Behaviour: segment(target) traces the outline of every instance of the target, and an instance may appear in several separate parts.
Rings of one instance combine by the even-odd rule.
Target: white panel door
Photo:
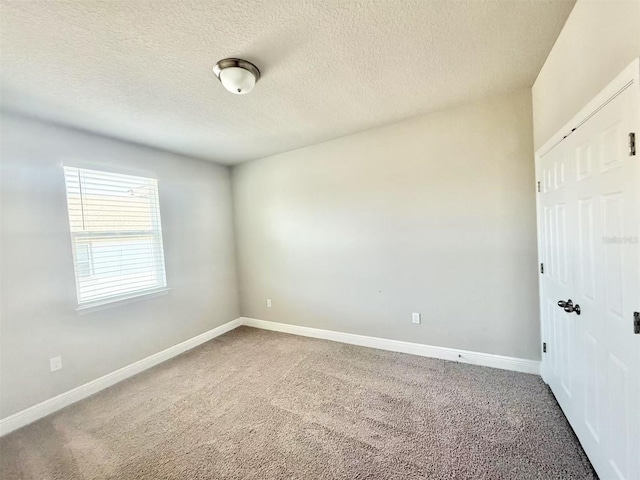
[[[541,276],[542,338],[547,344],[547,353],[543,353],[543,377],[550,386],[601,479],[640,479],[640,334],[634,333],[634,312],[640,311],[640,154],[630,155],[629,132],[639,132],[640,116],[640,96],[637,80],[608,101],[553,149],[538,160],[537,168],[541,186],[539,197],[540,258],[546,270]],[[557,301],[570,299],[580,307],[580,315],[557,306]]]
[[[571,242],[575,240],[576,224],[576,204],[570,200],[575,197],[574,173],[569,150],[562,143],[542,158],[538,165],[541,179],[539,204],[541,219],[541,258],[545,259],[541,267],[543,271],[542,308],[544,312],[544,333],[543,338],[547,346],[545,369],[545,379],[554,391],[557,399],[565,412],[573,412],[576,361],[575,356],[576,314],[566,312],[557,305],[559,301],[575,300],[571,297],[575,291],[573,261],[571,256],[575,249]]]

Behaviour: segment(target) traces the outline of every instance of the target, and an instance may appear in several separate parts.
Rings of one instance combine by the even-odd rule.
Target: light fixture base
[[[220,78],[220,74],[223,69],[231,67],[243,68],[243,69],[247,70],[253,74],[257,83],[260,77],[260,72],[258,68],[252,63],[242,59],[234,58],[227,58],[219,61],[215,64],[213,68],[213,72],[219,80]]]

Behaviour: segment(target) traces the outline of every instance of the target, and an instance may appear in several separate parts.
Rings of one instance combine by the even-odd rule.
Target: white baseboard
[[[360,335],[286,324],[243,317],[242,324],[251,327],[303,336],[324,339],[344,343],[385,350],[441,359],[533,374],[540,375],[540,362],[538,361],[492,354],[427,345]]]
[[[242,325],[242,318],[238,318],[220,326],[122,368],[40,403],[0,420],[0,437],[52,413],[98,392],[132,376],[159,364]]]
[[[540,361],[455,349],[339,332],[241,317],[127,366],[0,420],[0,437],[33,422],[141,372],[172,358],[242,325],[257,328],[379,349],[441,359],[540,375]]]

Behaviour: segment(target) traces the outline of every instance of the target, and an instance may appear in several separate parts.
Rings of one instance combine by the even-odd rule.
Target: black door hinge
[[[541,183],[539,180],[537,183],[537,191],[540,192],[541,192]]]
[[[540,263],[540,273],[543,274],[544,274],[544,264],[542,263]]]
[[[548,352],[547,351],[547,346],[546,342],[543,342],[542,346],[543,352],[544,353]]]
[[[640,334],[640,312],[634,312],[634,333],[636,334]]]
[[[629,156],[635,156],[636,154],[635,135],[636,134],[632,132],[630,133],[629,134]]]

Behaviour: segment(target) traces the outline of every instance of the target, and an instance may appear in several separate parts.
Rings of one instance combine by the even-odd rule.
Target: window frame
[[[160,201],[160,188],[157,176],[145,172],[108,168],[103,165],[89,164],[82,162],[64,162],[62,166],[65,188],[65,195],[67,211],[67,219],[70,236],[76,293],[76,311],[80,314],[129,303],[166,294],[171,290],[168,285],[166,263],[164,251],[164,237],[162,229]],[[79,176],[81,170],[88,170],[100,174],[139,177],[147,181],[151,181],[154,188],[154,204],[150,213],[153,218],[153,224],[156,228],[137,230],[130,229],[120,230],[110,230],[78,232],[72,227],[70,204],[70,192],[67,180],[67,169],[76,169]],[[134,238],[148,238],[154,250],[153,255],[159,255],[159,260],[152,264],[150,270],[155,270],[155,275],[160,279],[157,285],[147,288],[134,289],[120,293],[89,300],[81,300],[81,291],[80,278],[93,278],[95,270],[95,263],[93,259],[94,244],[90,240],[110,239],[126,239],[127,237]],[[90,274],[80,276],[77,249],[78,245],[86,245],[89,262],[88,269]],[[79,195],[83,194],[80,188]],[[86,242],[81,241],[86,238]]]

